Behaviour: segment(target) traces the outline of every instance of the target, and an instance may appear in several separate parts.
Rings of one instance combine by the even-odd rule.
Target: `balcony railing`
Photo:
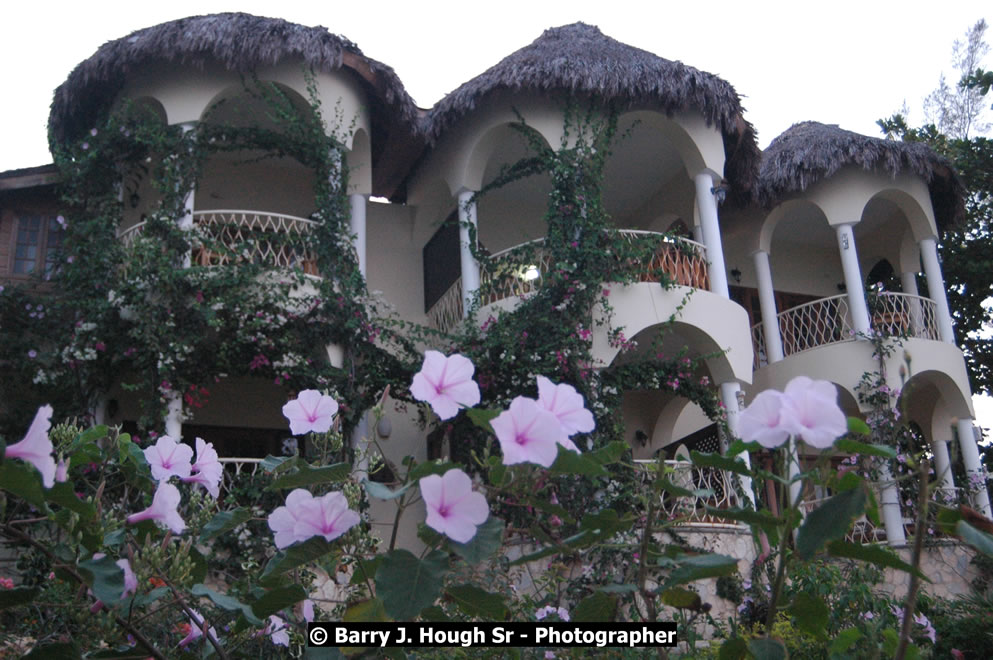
[[[822,346],[855,339],[855,335],[846,294],[813,301],[781,312],[777,316],[782,341],[784,357]],[[873,298],[871,307],[873,328],[889,336],[907,336],[935,340],[939,340],[935,303],[930,299],[909,294],[884,292]],[[760,322],[751,327],[756,369],[766,365],[768,361],[764,328]]]
[[[283,214],[244,210],[212,210],[193,212],[193,230],[199,240],[195,240],[191,258],[192,265],[213,266],[242,262],[261,264],[277,268],[301,268],[306,274],[317,275],[316,256],[305,247],[305,237],[317,223],[311,220]],[[125,247],[131,247],[144,231],[146,222],[141,222],[119,233],[118,238]]]
[[[677,520],[683,523],[712,524],[726,525],[727,521],[708,513],[707,507],[714,509],[728,509],[738,505],[733,473],[718,469],[694,466],[691,462],[678,460],[664,460],[667,471],[665,478],[675,485],[690,491],[705,491],[709,493],[698,496],[677,497],[665,492],[660,497],[660,508],[662,516],[670,520]],[[648,481],[654,478],[656,461],[650,460],[635,460],[635,464],[643,471],[643,480]]]
[[[537,239],[497,252],[489,257],[487,266],[480,272],[480,302],[483,307],[511,297],[524,297],[537,291],[541,284],[541,275],[550,271],[553,266],[550,254],[542,248],[545,239]],[[629,265],[641,282],[659,281],[658,273],[664,272],[677,284],[694,288],[709,289],[709,274],[705,246],[692,240],[639,230],[620,230],[620,235],[628,242],[655,241],[656,245],[648,262]],[[444,332],[451,331],[462,319],[462,281],[458,278],[428,312],[429,326]],[[522,263],[521,253],[528,249],[532,250],[532,259],[526,264]]]

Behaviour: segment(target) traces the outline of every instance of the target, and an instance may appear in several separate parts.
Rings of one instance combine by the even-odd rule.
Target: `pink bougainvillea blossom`
[[[476,533],[477,527],[485,522],[489,515],[489,507],[484,495],[472,490],[472,481],[466,473],[459,469],[451,469],[442,476],[430,475],[419,480],[419,485],[427,512],[426,524],[433,529],[459,543],[467,543]]]
[[[341,492],[333,491],[317,499],[306,489],[295,489],[287,497],[285,506],[278,507],[268,517],[269,528],[275,533],[275,545],[280,549],[315,536],[323,536],[327,542],[339,537],[360,521],[359,513],[349,509],[347,500]]]
[[[39,407],[26,435],[22,440],[14,444],[7,446],[4,456],[8,458],[18,458],[33,465],[41,474],[44,487],[49,489],[54,485],[57,469],[56,463],[52,454],[53,445],[47,434],[51,426],[52,406],[47,404]]]
[[[182,479],[185,482],[195,483],[203,486],[215,499],[219,497],[219,487],[223,474],[223,467],[218,459],[218,455],[212,443],[206,443],[202,438],[196,437],[197,456],[196,461],[191,467],[191,475]]]
[[[127,520],[128,524],[135,524],[143,520],[153,520],[162,524],[176,534],[182,533],[186,526],[178,511],[178,507],[181,500],[181,496],[177,488],[165,481],[161,481],[153,497],[152,504],[145,510],[128,516]]]
[[[832,446],[836,439],[847,432],[847,418],[838,405],[836,387],[827,380],[813,380],[804,376],[798,376],[789,382],[784,391],[784,404],[793,425],[792,432],[802,438],[807,445],[820,449]]]
[[[428,403],[441,420],[446,420],[455,416],[461,407],[471,407],[480,403],[480,390],[473,378],[475,368],[471,360],[460,354],[446,356],[437,351],[430,350],[425,352],[425,357],[420,371],[414,376],[410,391],[415,399]]]
[[[167,435],[162,435],[155,444],[143,450],[144,455],[151,468],[152,478],[158,481],[166,481],[173,476],[181,478],[189,477],[191,472],[191,462],[194,450],[189,446],[179,442]]]
[[[287,402],[282,409],[284,416],[289,420],[291,432],[295,435],[300,435],[310,432],[325,433],[330,430],[333,420],[339,408],[338,403],[331,397],[316,390],[304,390],[299,393],[296,399]]]
[[[564,435],[558,419],[532,399],[517,396],[511,403],[509,408],[491,421],[491,425],[495,432],[503,453],[503,463],[507,465],[528,462],[548,467],[555,461],[559,445]]]
[[[583,397],[573,386],[566,384],[555,384],[544,376],[537,376],[537,382],[539,395],[538,402],[540,406],[555,415],[567,436],[571,436],[577,433],[587,433],[593,431],[595,427],[595,421],[592,412],[586,409]]]

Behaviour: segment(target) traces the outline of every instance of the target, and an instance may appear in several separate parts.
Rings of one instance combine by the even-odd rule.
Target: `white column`
[[[467,318],[474,297],[480,286],[480,271],[478,262],[472,253],[472,248],[476,246],[473,237],[478,227],[476,203],[472,201],[473,191],[463,190],[458,195],[458,203],[460,246],[461,276],[463,299],[463,315]],[[470,224],[473,230],[470,233]]]
[[[757,275],[760,306],[767,359],[770,364],[782,360],[784,356],[782,341],[775,300],[769,255],[765,250],[759,250],[752,254]]]
[[[196,186],[193,182],[184,200],[184,212],[183,217],[179,218],[178,225],[183,230],[188,231],[192,229],[195,221],[193,217]],[[195,128],[197,122],[183,122],[180,125],[184,134],[188,133]],[[188,251],[182,258],[182,265],[185,269],[191,266],[191,253]]]
[[[366,267],[367,262],[366,249],[367,235],[366,218],[367,204],[366,195],[356,193],[349,196],[351,214],[350,217],[350,231],[354,238],[354,245],[358,261],[359,271],[365,279],[367,272]]]
[[[707,258],[710,264],[709,274],[711,291],[725,298],[729,298],[728,286],[725,262],[723,253],[716,200],[713,192],[714,180],[710,173],[706,172],[698,173],[694,179],[696,191],[696,201],[699,214],[702,233],[707,252]]]
[[[721,397],[726,411],[728,430],[733,439],[740,438],[739,418],[741,409],[741,393],[740,384],[736,381],[730,381],[720,384]],[[755,503],[751,478],[743,475],[738,475],[741,487],[750,504],[754,507]],[[731,456],[732,459],[740,456],[746,466],[750,467],[750,454],[746,451],[736,456]]]
[[[352,435],[352,443],[356,455],[353,470],[353,478],[360,483],[368,477],[369,461],[369,427],[367,419],[367,414],[364,414],[354,429]]]
[[[178,392],[172,391],[168,397],[167,410],[167,415],[165,421],[165,434],[169,436],[178,442],[182,436],[182,400],[181,396]]]
[[[911,331],[913,336],[920,337],[927,336],[924,332],[924,318],[920,300],[916,297],[920,296],[917,284],[915,272],[905,272],[901,274],[901,283],[902,293],[915,297],[909,300],[910,322]]]
[[[860,271],[854,236],[851,224],[836,225],[836,230],[847,292],[848,302],[855,331],[861,335],[867,335],[870,331],[870,324],[867,306],[865,300],[864,287]]]
[[[947,442],[944,440],[934,439],[931,444],[934,461],[934,467],[936,478],[941,485],[940,490],[944,491],[945,495],[950,498],[954,497],[954,477],[951,468]]]
[[[106,423],[106,414],[108,402],[108,397],[104,394],[100,394],[94,404],[92,412],[94,423],[94,425],[102,425]]]
[[[989,497],[985,482],[985,473],[980,458],[972,419],[965,418],[958,421],[957,426],[960,447],[967,476],[968,482],[965,486],[975,491],[972,496],[973,506],[987,517],[991,517],[991,510]]]
[[[928,287],[931,300],[934,301],[941,340],[948,343],[955,344],[955,339],[952,320],[945,291],[945,285],[940,265],[938,260],[936,240],[931,237],[920,241],[919,245],[925,273],[927,277]]]
[[[906,544],[906,537],[903,522],[903,517],[899,501],[899,493],[888,464],[883,461],[880,465],[880,489],[881,511],[888,544],[896,546],[902,546]]]

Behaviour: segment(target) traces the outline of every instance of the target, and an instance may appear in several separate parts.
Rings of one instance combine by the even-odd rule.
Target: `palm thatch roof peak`
[[[424,132],[432,144],[454,124],[477,107],[490,92],[502,89],[517,91],[563,91],[588,97],[623,108],[640,107],[657,109],[669,115],[691,110],[702,114],[708,124],[717,127],[723,135],[728,160],[725,173],[735,193],[742,195],[750,191],[757,169],[759,154],[753,127],[744,118],[739,96],[731,85],[717,76],[623,43],[605,35],[595,26],[582,23],[547,29],[538,39],[508,56],[482,74],[460,86],[437,103],[425,119]]]
[[[937,154],[927,144],[892,140],[866,136],[831,125],[810,121],[795,124],[774,139],[763,152],[759,176],[758,197],[765,206],[771,207],[790,194],[802,192],[820,180],[828,178],[844,167],[855,166],[867,171],[880,171],[894,177],[903,172],[909,172],[922,178],[928,185],[937,223],[943,227],[958,222],[964,215],[964,186],[947,159]]]
[[[259,67],[275,64],[286,58],[298,57],[317,72],[329,72],[344,68],[351,70],[372,90],[372,97],[389,108],[388,112],[394,119],[413,124],[417,117],[417,109],[392,68],[365,56],[354,43],[321,27],[306,27],[280,19],[261,17],[243,13],[222,13],[182,18],[139,30],[119,39],[105,43],[91,57],[77,65],[65,82],[56,89],[49,118],[49,127],[55,139],[60,141],[76,136],[89,129],[93,120],[109,107],[131,73],[152,61],[201,68],[209,62],[218,62],[230,70],[248,74]]]

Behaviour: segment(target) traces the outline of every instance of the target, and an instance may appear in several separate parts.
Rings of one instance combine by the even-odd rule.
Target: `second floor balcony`
[[[652,246],[650,260],[626,264],[618,263],[618,272],[627,271],[639,282],[661,282],[665,276],[674,284],[697,289],[709,289],[709,273],[705,246],[692,240],[660,233],[636,230],[620,230],[619,234],[628,242],[647,242]],[[549,252],[543,248],[544,238],[514,246],[491,255],[485,264],[481,264],[479,298],[481,308],[512,298],[522,298],[536,292],[542,284],[542,275],[555,267]],[[429,326],[443,332],[451,332],[464,318],[462,279],[458,277],[427,312]]]

